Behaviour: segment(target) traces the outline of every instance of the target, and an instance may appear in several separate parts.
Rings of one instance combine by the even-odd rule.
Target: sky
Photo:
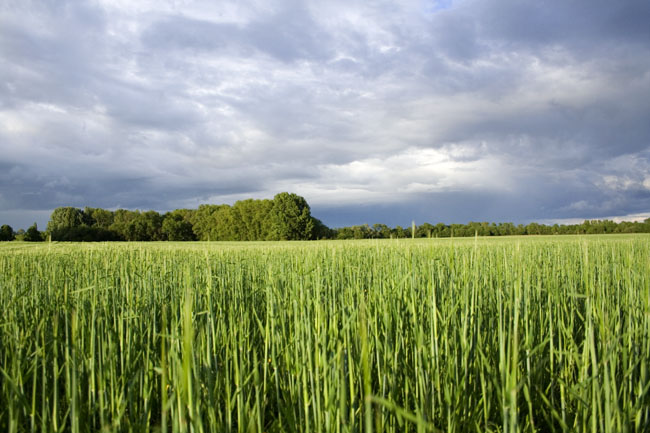
[[[63,206],[167,210],[253,198],[271,198],[282,190],[305,196],[314,215],[331,227],[369,223],[410,226],[411,221],[436,223],[562,221],[603,218],[640,219],[650,216],[650,5],[647,0],[419,0],[383,1],[355,0],[200,1],[184,0],[0,0],[0,223],[23,229],[35,222],[43,229],[53,208]]]

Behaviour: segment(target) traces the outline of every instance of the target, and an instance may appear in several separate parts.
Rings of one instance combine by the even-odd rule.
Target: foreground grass
[[[35,244],[10,243],[0,246],[0,431],[176,431],[425,432],[544,431],[635,432],[650,431],[650,236],[555,237],[290,243]]]

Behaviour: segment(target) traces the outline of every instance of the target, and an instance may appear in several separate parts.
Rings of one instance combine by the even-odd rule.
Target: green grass
[[[650,432],[650,236],[609,236],[250,243],[1,244],[0,258],[0,430],[10,432],[34,431],[315,432],[534,432]]]

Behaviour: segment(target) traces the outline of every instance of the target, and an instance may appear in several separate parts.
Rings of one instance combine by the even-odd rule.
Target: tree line
[[[51,215],[45,232],[41,234],[41,238],[56,241],[196,241],[295,240],[309,240],[323,237],[322,231],[326,227],[317,219],[312,217],[310,208],[304,197],[285,192],[277,194],[272,200],[260,200],[250,199],[238,201],[233,205],[202,205],[195,209],[178,209],[162,214],[154,210],[146,211],[120,209],[113,211],[100,208],[90,208],[60,207],[55,209]]]
[[[98,208],[59,207],[54,210],[44,232],[39,231],[36,223],[24,231],[15,232],[9,225],[0,226],[0,241],[20,240],[29,241],[42,241],[48,239],[55,241],[239,241],[272,240],[355,239],[461,237],[476,236],[631,233],[650,233],[650,217],[642,222],[625,222],[617,223],[610,220],[585,220],[582,224],[566,225],[546,225],[533,222],[527,225],[508,223],[471,222],[467,224],[423,224],[404,228],[400,226],[392,227],[382,224],[352,226],[330,229],[311,214],[310,206],[304,198],[295,194],[285,192],[277,194],[273,199],[250,199],[238,201],[232,205],[223,204],[219,205],[204,204],[195,209],[178,209],[162,214],[152,210],[146,211],[119,209],[114,211]]]
[[[586,220],[582,223],[566,225],[562,224],[546,225],[533,222],[526,225],[508,222],[504,223],[470,222],[466,224],[449,224],[439,223],[435,225],[424,223],[418,226],[405,228],[398,226],[392,228],[384,224],[375,224],[371,226],[367,224],[335,229],[332,231],[335,239],[370,239],[393,238],[436,238],[482,236],[538,235],[598,234],[623,233],[650,233],[650,217],[642,222],[623,222],[617,223],[610,220]]]

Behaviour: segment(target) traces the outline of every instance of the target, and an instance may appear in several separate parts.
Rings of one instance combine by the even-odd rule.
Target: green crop
[[[125,431],[222,432],[642,432],[650,430],[650,236],[609,236],[299,242],[269,243],[218,243],[4,244],[0,249],[0,431],[121,432]]]

